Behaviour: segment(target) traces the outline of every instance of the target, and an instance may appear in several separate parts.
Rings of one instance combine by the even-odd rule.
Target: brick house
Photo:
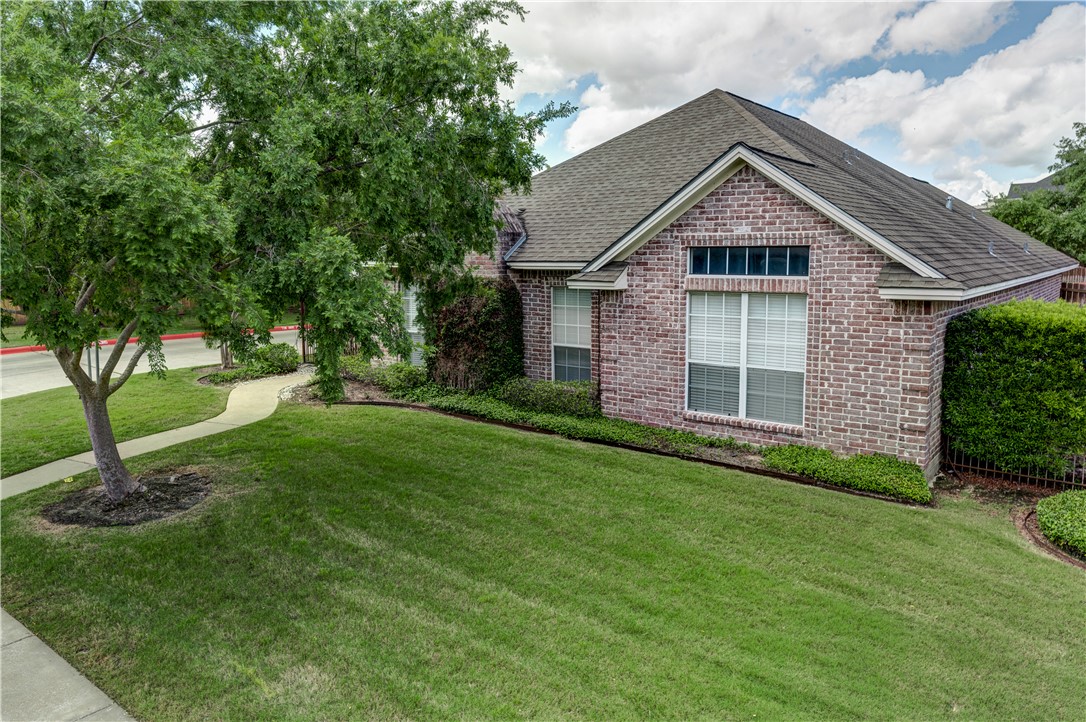
[[[919,464],[930,479],[939,468],[941,371],[947,320],[969,309],[1015,298],[1057,299],[1061,274],[1078,265],[1075,260],[1040,243],[922,181],[905,176],[795,118],[716,89],[668,113],[535,176],[531,195],[505,198],[504,223],[493,258],[473,257],[480,274],[508,276],[521,290],[524,307],[525,373],[537,379],[592,379],[599,383],[602,410],[609,416],[761,444],[802,443],[843,453],[882,452]]]

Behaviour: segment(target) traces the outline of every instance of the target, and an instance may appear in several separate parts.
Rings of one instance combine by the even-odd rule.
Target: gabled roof
[[[531,195],[507,197],[509,205],[522,210],[526,239],[509,259],[514,266],[597,269],[612,261],[624,259],[631,243],[644,242],[637,234],[658,232],[650,220],[689,196],[696,203],[698,185],[718,184],[728,171],[723,161],[754,166],[888,255],[916,277],[909,284],[922,284],[923,279],[949,279],[933,287],[967,290],[1058,271],[1075,265],[1075,261],[955,199],[948,211],[945,192],[900,173],[798,119],[734,95],[715,90],[535,176]]]
[[[1063,187],[1054,184],[1053,179],[1057,174],[1053,173],[1035,182],[1019,182],[1011,183],[1007,196],[1010,199],[1017,199],[1021,198],[1028,193],[1038,190],[1056,190]]]

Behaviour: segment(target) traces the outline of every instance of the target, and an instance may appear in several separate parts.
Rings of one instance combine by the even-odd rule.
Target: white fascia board
[[[584,262],[564,262],[542,261],[538,262],[524,261],[512,261],[508,263],[510,268],[521,270],[547,270],[566,271],[570,270],[579,271],[584,267]]]
[[[908,253],[803,185],[760,156],[740,144],[705,169],[699,178],[680,191],[621,238],[607,251],[585,267],[585,271],[593,271],[612,261],[623,260],[741,168],[745,164],[750,166],[804,202],[892,259],[899,262],[924,278],[946,278],[934,268]]]
[[[1078,267],[1077,264],[1063,268],[1041,272],[1033,275],[970,289],[945,289],[894,287],[879,288],[879,296],[884,299],[895,300],[954,301],[964,301],[1009,289],[1065,273]]]
[[[626,290],[628,287],[628,269],[624,269],[619,277],[614,281],[609,283],[600,281],[580,281],[571,279],[567,281],[567,287],[574,289],[591,290]]]

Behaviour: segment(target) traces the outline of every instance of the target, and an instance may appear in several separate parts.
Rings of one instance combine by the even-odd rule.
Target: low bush
[[[598,389],[595,383],[588,381],[560,382],[535,380],[522,377],[509,381],[491,392],[494,397],[515,407],[534,412],[569,415],[579,417],[592,417],[601,415],[598,399]]]
[[[341,360],[341,368],[344,376],[365,383],[369,383],[396,398],[405,398],[412,392],[428,384],[428,380],[424,369],[405,362],[400,362],[389,364],[373,364],[359,356],[344,356]]]
[[[218,385],[262,378],[296,371],[301,361],[301,357],[295,348],[289,344],[283,343],[273,343],[256,348],[248,357],[245,365],[234,369],[211,373],[206,378],[210,383]]]
[[[647,426],[628,421],[600,416],[586,417],[534,412],[519,408],[491,396],[479,395],[455,394],[428,398],[427,403],[434,408],[446,411],[465,414],[502,422],[528,425],[572,439],[622,444],[682,454],[693,454],[700,448],[753,448],[729,438],[704,437],[688,432]]]
[[[301,357],[297,350],[291,345],[286,343],[273,343],[257,347],[253,352],[246,365],[260,376],[265,376],[295,372],[301,362]]]
[[[875,493],[925,504],[932,502],[932,494],[919,466],[889,456],[859,454],[844,458],[836,456],[828,450],[796,445],[766,447],[763,451],[764,462],[767,468],[803,476],[829,484]]]
[[[240,367],[235,369],[224,371],[214,372],[205,377],[210,384],[220,385],[255,379],[261,377],[255,371],[247,367]]]
[[[1039,527],[1044,536],[1057,545],[1081,558],[1086,559],[1086,490],[1068,490],[1042,500],[1037,505],[1037,519]]]

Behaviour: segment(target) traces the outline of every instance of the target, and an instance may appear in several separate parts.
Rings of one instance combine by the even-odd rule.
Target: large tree
[[[1086,264],[1086,123],[1074,123],[1073,136],[1063,138],[1057,143],[1056,163],[1049,168],[1055,172],[1052,182],[1055,188],[1036,190],[1015,200],[1002,195],[990,199],[989,210],[992,216],[1077,259]]]
[[[401,310],[385,283],[389,268],[406,283],[457,267],[468,250],[487,250],[494,241],[493,198],[508,188],[524,189],[542,160],[532,149],[544,122],[565,108],[521,117],[497,94],[516,72],[507,50],[488,36],[485,26],[521,12],[513,3],[171,3],[131,2],[3,3],[2,269],[4,293],[28,313],[27,334],[46,344],[80,394],[101,478],[109,495],[117,500],[140,488],[119,459],[108,416],[107,400],[128,378],[143,353],[162,368],[160,336],[171,307],[182,299],[196,300],[207,325],[223,335],[299,297],[307,302],[324,395],[338,393],[338,353],[350,337],[368,354],[405,346]],[[118,329],[118,339],[95,380],[80,367],[81,354],[104,326]],[[138,332],[140,343],[130,361],[120,369],[121,349]]]

